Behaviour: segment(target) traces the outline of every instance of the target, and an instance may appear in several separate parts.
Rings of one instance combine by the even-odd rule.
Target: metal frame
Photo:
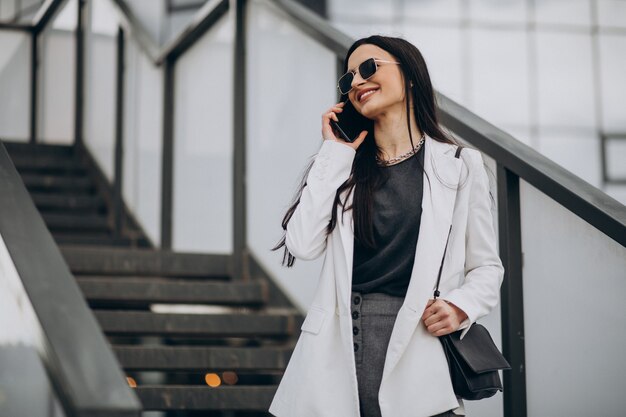
[[[501,164],[497,162],[498,229],[499,233],[499,252],[502,260],[506,275],[501,288],[501,320],[503,353],[508,359],[512,367],[511,371],[503,373],[505,389],[503,395],[504,415],[508,417],[523,417],[527,415],[526,394],[526,372],[524,334],[523,283],[522,264],[523,266],[520,214],[520,200],[519,177],[513,173]]]
[[[125,65],[125,40],[123,28],[119,27],[116,41],[117,45],[116,50],[117,59],[116,66],[116,91],[115,136],[115,149],[113,199],[113,212],[114,230],[117,237],[121,237],[123,226],[123,203],[122,199],[123,179],[123,165],[124,143],[123,136],[124,114],[124,89],[125,73],[124,69]]]
[[[247,205],[245,181],[246,175],[246,52],[246,32],[245,28],[246,16],[246,0],[236,0],[235,19],[234,88],[233,128],[234,136],[233,159],[233,205],[234,209],[233,222],[233,268],[235,277],[247,280],[250,272],[246,237],[247,233],[247,221],[246,217]]]
[[[39,35],[33,31],[31,33],[31,59],[30,72],[31,86],[30,95],[31,93],[30,102],[30,126],[29,133],[30,137],[29,141],[34,144],[37,140],[37,135],[38,99],[37,101],[39,87],[38,82],[39,54]]]
[[[86,9],[85,6],[86,0],[77,0],[78,5],[77,10],[77,24],[75,34],[76,45],[75,80],[75,105],[74,112],[75,116],[74,125],[74,143],[81,143],[83,139],[83,124],[84,88],[84,74],[85,70],[84,49],[84,42],[85,38],[84,31]]]
[[[173,144],[174,128],[174,113],[175,83],[174,78],[175,64],[173,60],[167,59],[164,65],[163,78],[163,89],[164,93],[163,114],[162,166],[161,209],[161,248],[168,249],[172,248],[173,218],[173,177],[174,171],[173,164],[174,142]]]

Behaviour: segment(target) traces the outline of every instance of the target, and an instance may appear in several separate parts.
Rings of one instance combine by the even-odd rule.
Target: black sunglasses
[[[378,68],[378,63],[382,63],[401,64],[398,62],[382,60],[375,58],[369,58],[364,61],[358,66],[357,70],[361,77],[366,80],[374,75]],[[342,95],[348,94],[352,89],[352,83],[357,71],[350,70],[339,78],[337,86]]]

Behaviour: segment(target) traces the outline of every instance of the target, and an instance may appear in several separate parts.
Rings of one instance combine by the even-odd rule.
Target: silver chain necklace
[[[393,158],[387,160],[383,160],[379,159],[378,155],[376,155],[376,161],[379,166],[388,166],[396,164],[403,161],[407,159],[416,153],[420,150],[425,140],[425,134],[422,134],[420,140],[416,146],[411,150],[403,154]]]

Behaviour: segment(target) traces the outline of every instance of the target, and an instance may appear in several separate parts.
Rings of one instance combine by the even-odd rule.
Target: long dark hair
[[[410,114],[410,96],[412,100],[417,125],[422,132],[435,140],[460,146],[458,142],[441,129],[438,122],[435,96],[425,60],[416,46],[401,38],[378,35],[373,35],[355,41],[349,49],[344,60],[343,73],[347,72],[348,59],[356,48],[364,44],[371,44],[377,46],[391,54],[399,63],[403,77],[406,102],[406,115]],[[337,205],[342,204],[342,222],[344,212],[353,208],[354,236],[364,247],[375,248],[372,217],[373,205],[373,191],[385,181],[385,174],[377,164],[375,156],[382,157],[382,150],[376,144],[373,131],[370,131],[361,145],[357,149],[350,176],[337,190],[332,207],[331,218],[326,229],[327,236],[333,231],[337,221]],[[295,258],[289,251],[285,244],[285,238],[287,225],[298,205],[310,170],[313,164],[314,158],[305,170],[299,185],[299,190],[282,221],[282,227],[285,232],[281,240],[272,250],[284,247],[282,265],[293,266]],[[412,146],[414,146],[411,128],[411,118],[407,116],[407,126]],[[349,207],[345,207],[348,196],[354,187],[353,204]],[[340,194],[346,190],[350,190],[346,194],[346,201],[340,202]],[[420,175],[424,174],[424,167],[418,162],[421,169]],[[413,157],[417,158],[417,152]]]

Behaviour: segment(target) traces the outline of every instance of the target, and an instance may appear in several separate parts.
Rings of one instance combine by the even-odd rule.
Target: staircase
[[[291,354],[303,318],[295,309],[273,305],[272,285],[265,277],[244,280],[234,276],[228,255],[179,253],[152,248],[149,240],[125,208],[121,230],[116,230],[113,219],[112,190],[89,154],[79,147],[17,143],[4,143],[13,161],[54,238],[59,245],[68,265],[137,395],[146,411],[164,411],[153,415],[270,416],[266,412]]]

